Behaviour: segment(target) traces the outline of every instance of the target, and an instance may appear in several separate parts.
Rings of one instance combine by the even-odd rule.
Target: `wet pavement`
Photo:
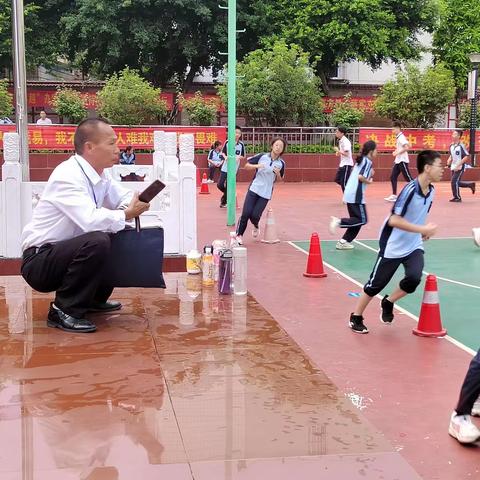
[[[122,301],[124,308],[115,314],[92,316],[99,330],[92,334],[70,334],[46,327],[45,319],[52,296],[32,292],[19,277],[0,277],[0,471],[0,480],[107,480],[132,478],[182,480],[263,480],[268,477],[279,479],[418,479],[417,474],[389,443],[358,411],[269,314],[252,296],[219,296],[215,288],[202,288],[200,278],[183,274],[166,274],[167,290],[117,289],[112,297]]]

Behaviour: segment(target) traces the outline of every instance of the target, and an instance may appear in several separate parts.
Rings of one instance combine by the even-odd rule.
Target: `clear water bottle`
[[[203,255],[202,260],[202,274],[203,272],[202,282],[203,286],[212,286],[214,283],[214,261],[211,247],[207,246]]]
[[[247,294],[247,248],[239,246],[233,248],[234,272],[233,278],[234,290],[234,294],[239,295],[243,295]]]
[[[233,256],[231,250],[224,250],[220,253],[219,262],[219,269],[218,290],[220,294],[232,294],[232,284],[233,262]]]

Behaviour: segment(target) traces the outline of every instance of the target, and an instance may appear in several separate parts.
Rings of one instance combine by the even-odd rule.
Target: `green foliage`
[[[349,93],[344,96],[344,99],[340,102],[336,102],[332,112],[329,116],[329,121],[331,125],[336,126],[342,126],[346,128],[353,128],[359,126],[365,114],[364,110],[358,108],[353,106],[351,102],[352,93]]]
[[[458,117],[458,121],[457,124],[458,128],[465,130],[470,129],[471,106],[470,100],[469,102],[462,103],[459,107],[460,109]],[[477,115],[475,128],[479,128],[479,120]]]
[[[98,94],[99,104],[99,113],[113,123],[120,125],[132,125],[150,123],[157,123],[159,117],[164,117],[167,112],[166,102],[160,98],[161,90],[152,86],[135,71],[126,67],[120,72],[109,77],[105,85]]]
[[[408,65],[405,70],[399,70],[394,80],[388,82],[383,86],[381,95],[377,99],[375,106],[377,113],[394,121],[400,121],[410,127],[428,128],[433,126],[439,114],[443,113],[448,105],[455,99],[455,86],[452,73],[442,65],[427,68],[423,73],[417,66]]]
[[[198,90],[192,98],[185,99],[182,94],[180,102],[187,113],[190,121],[190,125],[210,126],[215,122],[217,115],[217,106],[214,100],[207,100],[202,95]]]
[[[10,94],[7,89],[7,81],[0,81],[0,117],[7,117],[12,113],[13,109],[12,110],[13,95]]]
[[[27,67],[34,67],[42,64],[47,65],[53,64],[62,50],[62,45],[60,37],[59,18],[60,12],[65,12],[72,0],[24,0],[25,45],[26,61]],[[0,69],[5,68],[13,71],[12,46],[12,0],[0,0]]]
[[[77,123],[87,117],[87,111],[84,100],[78,91],[67,88],[59,88],[53,98],[53,104],[56,112],[60,115],[69,119],[73,123]]]
[[[301,125],[316,125],[323,121],[323,104],[319,88],[319,80],[314,74],[307,55],[296,45],[287,45],[282,41],[278,41],[269,48],[256,50],[248,54],[243,61],[238,63],[237,68],[238,77],[237,84],[237,106],[239,114],[244,115],[249,123],[255,125],[267,124],[273,126],[282,126],[289,122],[297,123]],[[218,93],[227,106],[227,84],[218,86]]]
[[[445,64],[453,73],[457,90],[458,91],[466,89],[467,78],[469,72],[472,68],[469,58],[470,53],[480,52],[480,30],[479,26],[480,10],[480,2],[477,0],[442,0],[441,5],[440,21],[434,33],[433,42],[433,52],[435,59]]]
[[[269,39],[282,38],[286,41],[298,44],[310,55],[310,60],[316,62],[317,71],[325,86],[325,79],[341,61],[360,60],[375,68],[380,66],[382,62],[389,59],[395,62],[418,57],[422,49],[417,37],[421,32],[432,30],[437,16],[437,0],[300,0],[292,2],[291,0],[254,0],[253,7],[256,15],[251,19],[253,26],[260,34]]]

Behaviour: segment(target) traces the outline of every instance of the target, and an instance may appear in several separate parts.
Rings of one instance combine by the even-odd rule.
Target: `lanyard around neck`
[[[84,169],[76,156],[75,155],[75,159],[80,168],[88,182],[89,186],[90,186],[93,197],[94,203],[95,201],[96,208],[100,208],[98,206],[97,199],[95,193],[94,186],[92,182],[86,173]]]

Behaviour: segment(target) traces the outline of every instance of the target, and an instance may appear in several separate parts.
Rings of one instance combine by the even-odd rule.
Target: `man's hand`
[[[129,205],[125,210],[125,219],[128,221],[134,218],[139,216],[150,208],[150,203],[146,203],[139,200],[139,193],[135,192],[131,201]]]
[[[429,223],[423,227],[421,232],[423,240],[427,240],[431,237],[435,235],[437,230],[437,225],[432,223]]]

